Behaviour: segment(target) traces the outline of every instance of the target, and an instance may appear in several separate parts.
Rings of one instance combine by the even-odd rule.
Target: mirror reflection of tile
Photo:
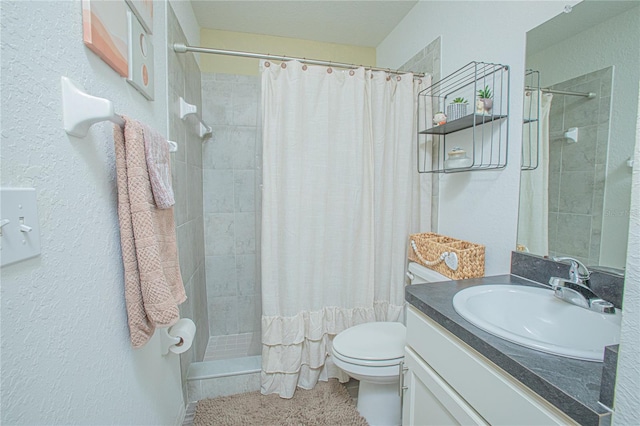
[[[549,231],[549,255],[556,256],[569,254],[590,265],[598,265],[600,261],[600,247],[604,198],[604,186],[610,118],[609,116],[613,71],[612,66],[553,85],[553,89],[581,92],[595,92],[597,97],[592,99],[573,96],[557,96],[553,98],[550,115]],[[577,127],[580,135],[579,143],[571,143],[563,136],[567,128]]]

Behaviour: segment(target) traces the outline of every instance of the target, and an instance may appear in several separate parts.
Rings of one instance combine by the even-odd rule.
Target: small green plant
[[[452,102],[454,104],[466,104],[469,102],[464,98],[460,97],[456,97]]]
[[[485,88],[483,89],[478,90],[478,97],[482,99],[490,99],[494,96],[493,95],[489,86],[485,86]]]

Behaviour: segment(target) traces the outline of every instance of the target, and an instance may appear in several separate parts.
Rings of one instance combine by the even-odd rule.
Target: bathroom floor
[[[210,361],[228,359],[259,355],[261,351],[261,335],[258,331],[257,333],[246,333],[233,335],[217,336],[211,336],[206,349],[203,361]],[[182,426],[193,426],[197,402],[187,404],[185,417]],[[356,404],[358,395],[359,381],[351,378],[349,382],[343,384]]]
[[[187,405],[185,418],[183,422],[182,426],[194,426],[194,421],[197,403],[198,402],[192,402]],[[358,393],[359,385],[359,381],[350,378],[349,382],[343,384],[346,388],[349,394],[353,399],[355,405],[357,405]]]

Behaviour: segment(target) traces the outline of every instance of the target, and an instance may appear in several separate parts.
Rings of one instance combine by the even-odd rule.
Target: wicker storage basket
[[[483,277],[485,272],[485,246],[433,233],[421,233],[409,235],[409,243],[408,256],[409,260],[418,263],[435,271],[443,275],[456,280],[472,278]],[[432,262],[438,260],[444,252],[452,252],[456,254],[458,258],[458,268],[454,271],[443,261],[439,262],[434,265],[427,264],[420,259],[421,257],[428,262]],[[415,253],[411,242],[413,240],[420,256]]]

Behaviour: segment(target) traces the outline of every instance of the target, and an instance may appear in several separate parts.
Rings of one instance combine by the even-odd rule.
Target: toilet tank
[[[410,280],[410,284],[418,284],[434,282],[447,281],[451,280],[451,279],[437,272],[414,262],[409,262],[407,274]]]

